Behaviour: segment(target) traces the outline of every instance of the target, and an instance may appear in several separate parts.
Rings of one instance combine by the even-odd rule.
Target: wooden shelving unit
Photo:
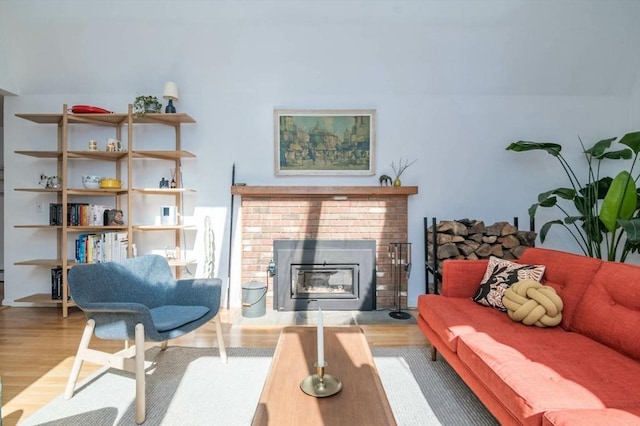
[[[77,265],[73,257],[76,253],[68,253],[69,241],[81,233],[101,233],[111,231],[127,232],[129,241],[128,256],[133,256],[132,245],[135,241],[135,232],[156,231],[174,231],[176,245],[181,246],[181,232],[184,226],[136,226],[134,213],[131,208],[133,196],[137,194],[173,196],[180,216],[183,195],[195,192],[181,187],[179,173],[176,177],[177,188],[164,189],[154,188],[135,188],[132,172],[137,159],[152,159],[172,162],[175,170],[179,170],[182,158],[195,158],[194,154],[181,149],[181,125],[195,123],[195,119],[184,113],[166,114],[156,113],[140,116],[133,114],[133,107],[129,104],[127,113],[95,114],[74,114],[70,112],[67,105],[63,105],[61,114],[16,114],[17,117],[39,124],[55,125],[57,130],[55,149],[51,149],[53,143],[49,143],[49,149],[39,150],[16,150],[15,154],[41,159],[50,159],[57,162],[58,175],[63,183],[62,187],[53,189],[40,187],[24,188],[14,188],[15,191],[38,193],[51,193],[56,195],[56,202],[62,204],[62,225],[54,226],[46,224],[21,224],[14,227],[22,229],[47,229],[53,231],[57,254],[56,258],[46,259],[30,259],[14,262],[15,265],[49,268],[62,268],[63,274],[62,299],[55,299],[47,293],[28,295],[15,301],[61,305],[63,317],[68,316],[68,307],[75,306],[68,289],[66,271]],[[123,206],[127,206],[128,223],[122,226],[69,226],[67,215],[67,205],[71,202],[82,202],[82,197],[97,196],[110,200],[114,208],[123,210]],[[118,189],[88,189],[68,186],[68,172],[76,161],[97,161],[114,163],[114,178],[127,183],[127,187]],[[113,128],[115,138],[121,141],[126,130],[128,150],[115,152],[97,151],[78,151],[69,149],[69,129],[73,126],[104,126]],[[134,146],[133,128],[138,125],[156,125],[167,126],[175,130],[175,150],[151,150],[135,151]],[[180,273],[179,268],[193,262],[180,259],[171,259],[170,264],[176,268],[176,274]]]

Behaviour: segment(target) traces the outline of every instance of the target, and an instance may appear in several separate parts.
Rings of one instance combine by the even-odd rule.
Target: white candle
[[[317,349],[318,353],[317,362],[320,367],[324,366],[324,334],[323,315],[320,306],[318,311],[317,328]]]

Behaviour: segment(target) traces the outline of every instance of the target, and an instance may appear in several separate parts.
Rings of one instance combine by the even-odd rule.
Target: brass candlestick
[[[342,387],[342,382],[335,377],[325,373],[325,369],[328,364],[326,362],[322,365],[315,363],[317,374],[307,376],[300,384],[301,389],[308,395],[316,397],[326,397],[334,395],[341,391]]]

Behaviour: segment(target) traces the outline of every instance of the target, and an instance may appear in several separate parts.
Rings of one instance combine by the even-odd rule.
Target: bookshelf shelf
[[[76,306],[75,302],[68,300],[64,301],[60,299],[53,299],[51,295],[52,294],[43,293],[39,294],[35,294],[28,296],[22,298],[16,299],[16,302],[29,302],[39,304],[54,304],[59,305],[65,304],[69,307]]]

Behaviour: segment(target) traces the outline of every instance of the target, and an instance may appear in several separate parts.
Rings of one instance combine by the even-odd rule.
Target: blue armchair
[[[134,372],[136,379],[136,422],[140,425],[145,419],[145,342],[160,342],[162,350],[166,349],[169,340],[191,332],[215,318],[217,339],[222,362],[226,362],[227,358],[219,316],[222,283],[220,279],[175,279],[165,258],[157,255],[147,255],[118,262],[79,265],[69,270],[68,281],[71,295],[79,308],[83,310],[88,319],[65,391],[65,398],[72,398],[83,360]],[[99,338],[111,340],[124,340],[127,345],[123,351],[111,354],[90,349],[89,344],[94,333]],[[134,346],[128,347],[128,340],[134,340]]]

